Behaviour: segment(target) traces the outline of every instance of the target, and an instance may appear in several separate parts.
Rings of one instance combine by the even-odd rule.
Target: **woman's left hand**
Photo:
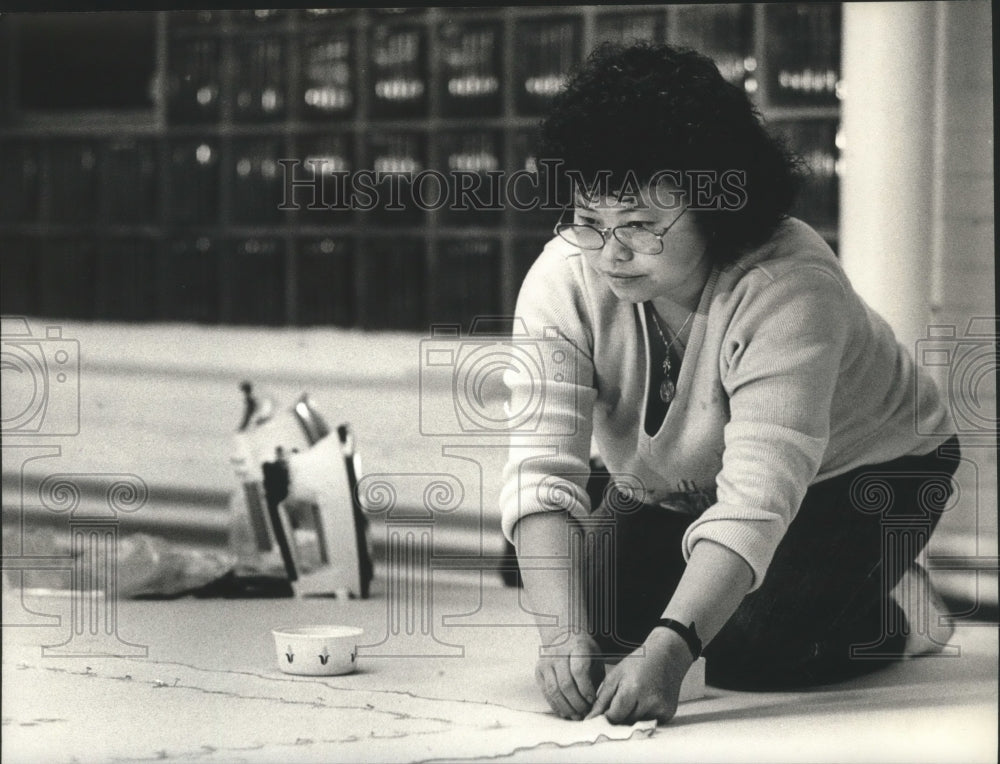
[[[693,661],[687,645],[675,633],[658,627],[643,645],[608,671],[599,689],[594,703],[586,719],[604,714],[610,723],[629,724],[637,721],[655,719],[660,723],[666,723],[675,715],[682,681]]]

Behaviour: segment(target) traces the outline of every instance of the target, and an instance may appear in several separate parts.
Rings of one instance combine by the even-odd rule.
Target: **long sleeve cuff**
[[[713,541],[729,549],[744,559],[753,571],[752,592],[761,585],[776,549],[786,530],[785,524],[780,517],[771,512],[749,510],[737,507],[727,507],[716,504],[712,509],[713,517],[696,522],[689,527],[683,538],[682,547],[685,560],[689,559],[694,546],[703,539]]]

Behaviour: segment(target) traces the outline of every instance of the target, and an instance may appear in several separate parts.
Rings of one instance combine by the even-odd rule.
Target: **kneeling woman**
[[[574,75],[543,126],[543,157],[560,160],[577,178],[574,202],[522,284],[516,310],[535,347],[543,349],[545,380],[510,374],[511,411],[526,409],[542,393],[540,420],[513,437],[501,495],[504,533],[517,549],[528,599],[537,615],[543,646],[535,675],[552,709],[568,719],[605,714],[613,722],[672,718],[683,676],[704,646],[709,683],[749,689],[817,685],[869,672],[906,653],[905,617],[890,594],[904,576],[925,575],[913,560],[947,503],[959,451],[946,405],[886,325],[855,293],[829,246],[807,224],[788,216],[796,174],[794,162],[765,130],[744,91],[725,82],[710,59],[666,46],[602,47]],[[587,492],[592,434],[613,481],[601,505],[592,507]],[[882,555],[885,521],[912,523],[917,542]],[[567,576],[551,559],[578,561]],[[595,520],[614,532],[587,535]],[[549,352],[553,327],[564,352]]]

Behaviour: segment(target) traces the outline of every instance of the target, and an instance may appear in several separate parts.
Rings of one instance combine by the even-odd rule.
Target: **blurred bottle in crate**
[[[515,100],[519,114],[543,114],[551,104],[553,97],[565,87],[567,73],[580,60],[581,36],[581,22],[577,17],[562,18],[521,19],[517,22],[516,29],[518,55],[516,65]]]
[[[60,236],[43,240],[40,244],[38,279],[41,312],[49,318],[91,320],[95,318],[96,241],[88,236],[65,237]]]
[[[297,324],[305,326],[326,326],[331,325],[347,327],[355,325],[355,309],[356,297],[353,241],[347,237],[324,236],[300,239],[297,243],[296,274],[298,299],[296,307]]]
[[[329,30],[317,35],[310,33],[301,40],[301,67],[299,105],[303,118],[310,119],[347,118],[354,114],[355,102],[355,81],[356,57],[353,42],[353,31],[346,30]]]
[[[825,234],[832,232],[838,226],[839,202],[839,177],[840,163],[837,142],[838,123],[834,120],[818,119],[773,122],[774,128],[784,136],[790,149],[804,160],[805,174],[796,203],[791,212]]]
[[[424,13],[424,9],[414,6],[409,7],[381,7],[372,9],[373,15],[377,18],[398,18],[402,17],[411,18],[418,17]]]
[[[461,131],[442,133],[438,141],[441,158],[438,169],[448,178],[449,190],[447,204],[441,209],[440,218],[445,225],[498,226],[502,221],[504,205],[503,186],[502,135],[497,131]]]
[[[35,142],[14,140],[0,142],[0,222],[27,223],[37,221],[39,216],[40,180],[41,165],[39,145]]]
[[[351,195],[350,173],[354,170],[353,153],[353,135],[346,133],[323,132],[319,134],[302,135],[299,139],[297,157],[299,161],[295,169],[296,186],[294,187],[291,200],[298,210],[298,220],[311,225],[349,224],[351,220]],[[311,185],[300,185],[307,180],[313,181]]]
[[[513,219],[519,227],[528,226],[551,231],[557,221],[562,207],[571,204],[572,188],[568,178],[556,159],[539,156],[538,133],[534,130],[520,130],[513,135],[513,160],[512,171],[506,182],[506,203],[512,210]]]
[[[673,43],[696,50],[713,59],[725,79],[734,84],[742,86],[748,93],[755,94],[758,90],[758,62],[753,54],[753,6],[748,4],[713,4],[709,5],[679,5],[671,8],[672,29],[668,30]]]
[[[658,43],[664,41],[664,22],[662,13],[609,13],[600,15],[597,20],[596,28],[597,42],[611,42],[619,44],[630,44],[638,42]]]
[[[102,166],[102,191],[108,222],[138,224],[154,222],[157,216],[158,174],[156,150],[152,141],[131,138],[111,140],[105,147]]]
[[[422,27],[380,23],[371,28],[370,50],[371,116],[384,118],[422,116],[426,113],[427,101],[427,79],[426,30]]]
[[[303,21],[308,24],[313,24],[317,22],[332,21],[339,22],[350,18],[355,9],[351,8],[337,7],[331,7],[329,8],[308,8],[301,11]]]
[[[182,11],[178,10],[171,11],[168,17],[171,32],[195,31],[207,28],[221,21],[222,11],[207,9]]]
[[[374,133],[369,137],[368,156],[370,163],[370,171],[374,173],[374,182],[375,190],[370,193],[376,203],[374,209],[362,212],[366,223],[371,222],[399,225],[418,225],[424,218],[424,211],[419,202],[420,193],[424,192],[430,197],[434,197],[438,190],[433,179],[429,180],[424,188],[416,189],[413,184],[415,177],[427,167],[426,156],[426,135],[415,132],[394,131]],[[367,200],[358,194],[358,204],[366,204]]]
[[[477,315],[499,315],[501,308],[502,279],[499,241],[492,238],[442,238],[434,261],[429,285],[431,289],[429,297],[428,324],[450,323],[459,324],[467,328]]]
[[[150,321],[156,319],[157,291],[157,266],[156,243],[148,238],[115,238],[102,240],[97,259],[96,286],[96,317],[101,320],[124,321]]]
[[[418,330],[426,328],[424,307],[426,260],[424,241],[416,236],[373,237],[364,242],[364,255],[358,259],[360,288],[359,319],[362,327],[368,329]]]
[[[206,138],[202,140],[181,140],[172,142],[169,148],[169,187],[168,211],[171,223],[192,225],[216,223],[219,216],[220,152],[217,139]]]
[[[239,25],[244,25],[248,27],[261,26],[272,26],[286,21],[290,16],[290,11],[286,9],[243,9],[234,11],[232,16],[233,22]]]
[[[501,27],[499,23],[467,22],[447,21],[438,28],[436,52],[440,60],[441,75],[439,79],[441,112],[446,116],[498,116],[502,107],[502,94]]]
[[[283,243],[279,239],[268,237],[252,237],[229,242],[221,264],[221,319],[224,323],[242,325],[281,325],[285,322],[286,274]]]
[[[767,5],[765,11],[769,82],[769,100],[775,105],[837,105],[840,95],[841,7],[836,3],[813,2]]]
[[[167,105],[168,119],[173,123],[204,123],[218,120],[220,112],[221,80],[221,42],[217,37],[204,35],[194,36],[172,36],[169,42],[167,58]]]
[[[287,88],[285,82],[287,59],[284,40],[268,37],[238,40],[235,45],[233,95],[233,111],[235,119],[242,121],[272,121],[284,118],[287,107]]]
[[[99,206],[98,185],[98,156],[97,147],[93,142],[84,140],[54,140],[47,145],[48,165],[44,190],[50,198],[50,219],[57,223],[93,223],[97,220]]]
[[[232,140],[232,164],[229,175],[232,190],[233,220],[238,223],[249,224],[279,224],[287,213],[280,209],[284,193],[282,169],[277,160],[283,157],[281,137],[275,136],[264,138],[242,138]]]
[[[216,239],[206,236],[174,238],[168,241],[159,262],[157,282],[159,286],[158,320],[206,323],[218,323],[220,319],[221,291],[220,274],[221,247]]]

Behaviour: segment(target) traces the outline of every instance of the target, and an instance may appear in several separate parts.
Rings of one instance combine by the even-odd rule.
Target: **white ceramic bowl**
[[[309,626],[276,628],[272,630],[279,669],[287,674],[306,675],[341,675],[353,672],[357,666],[357,642],[364,632],[361,628],[339,625],[315,625]]]

